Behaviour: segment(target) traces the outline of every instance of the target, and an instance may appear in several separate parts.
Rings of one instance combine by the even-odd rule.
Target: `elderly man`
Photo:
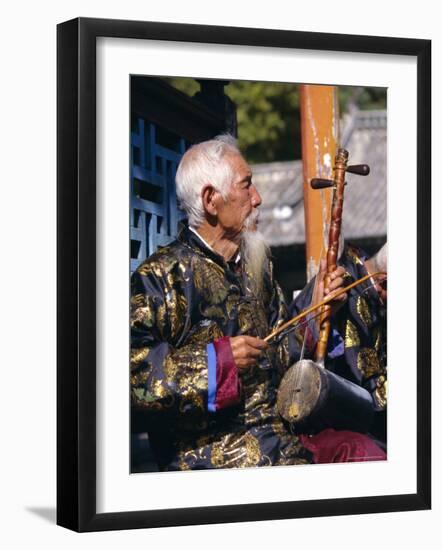
[[[262,338],[288,319],[280,288],[274,279],[266,245],[257,230],[260,196],[253,184],[251,171],[231,136],[221,136],[190,148],[183,157],[176,174],[177,195],[188,217],[188,225],[181,230],[175,242],[152,255],[135,272],[132,279],[132,315],[131,383],[132,405],[144,413],[152,447],[160,469],[172,470],[300,464],[314,461],[312,455],[284,425],[276,410],[276,394],[281,375],[290,364],[299,358],[299,344],[303,335],[292,333],[271,347]],[[328,292],[342,286],[343,268],[337,268]],[[307,353],[312,351],[315,339],[309,338]],[[322,286],[319,291],[315,301],[322,297]]]

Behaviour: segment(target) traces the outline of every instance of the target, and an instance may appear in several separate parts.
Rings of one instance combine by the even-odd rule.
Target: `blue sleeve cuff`
[[[216,407],[215,403],[216,399],[216,353],[215,348],[213,343],[211,343],[206,346],[208,361],[208,412],[216,412]]]

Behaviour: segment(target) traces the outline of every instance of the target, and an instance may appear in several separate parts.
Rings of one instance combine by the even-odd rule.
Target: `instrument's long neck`
[[[324,282],[324,288],[327,288],[331,283],[330,274],[337,268],[338,253],[341,230],[344,196],[345,176],[348,158],[348,152],[340,147],[335,158],[332,205],[327,255],[327,270]],[[324,366],[330,330],[331,305],[328,304],[322,307],[320,318],[320,330],[315,359],[320,366]]]

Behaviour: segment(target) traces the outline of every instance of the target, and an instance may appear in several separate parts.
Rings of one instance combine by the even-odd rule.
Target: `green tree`
[[[266,162],[299,159],[301,150],[300,141],[299,91],[297,85],[286,83],[278,83],[233,81],[225,89],[227,94],[237,106],[238,132],[239,145],[251,162]]]
[[[293,160],[301,158],[301,143],[299,93],[299,85],[290,83],[253,82],[251,81],[232,81],[225,88],[225,92],[237,106],[238,134],[239,146],[251,163]],[[341,115],[352,108],[364,109],[386,109],[386,88],[375,88],[340,86],[338,94]],[[199,89],[199,84],[192,78],[168,78],[168,82],[176,88],[192,97]]]
[[[249,161],[253,163],[295,159],[300,157],[300,136],[299,95],[298,88],[295,84],[240,81],[233,81],[225,87],[225,92],[237,106],[238,134],[239,146]],[[191,97],[199,90],[199,85],[194,79],[186,78],[170,78],[166,80],[173,86]]]

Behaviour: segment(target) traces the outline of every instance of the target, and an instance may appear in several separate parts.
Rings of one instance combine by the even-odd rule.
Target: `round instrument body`
[[[278,390],[277,405],[280,415],[287,421],[293,424],[302,422],[311,414],[319,398],[321,390],[321,383],[320,368],[311,360],[304,359],[294,364],[287,370],[282,379]]]
[[[330,427],[338,429],[346,429],[366,433],[372,424],[374,411],[372,397],[365,389],[347,380],[320,366],[313,361],[304,359],[294,364],[287,370],[282,379],[278,390],[277,405],[278,410],[283,419],[290,423],[296,430],[311,433]]]

